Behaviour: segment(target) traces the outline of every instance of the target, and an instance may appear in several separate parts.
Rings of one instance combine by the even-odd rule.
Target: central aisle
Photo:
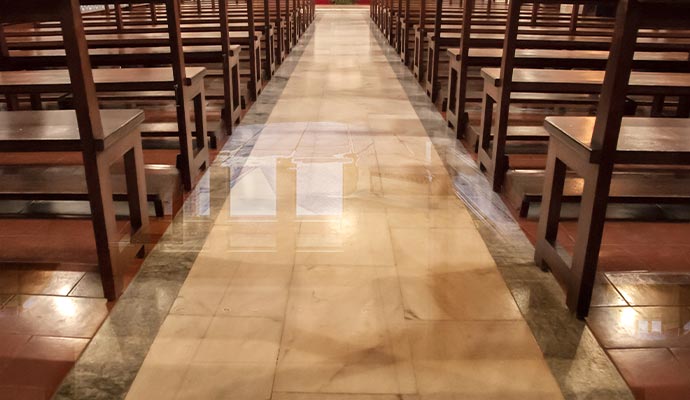
[[[225,160],[232,175],[230,195],[159,333],[129,393],[128,399],[473,399],[562,399],[561,393],[535,341],[465,207],[453,192],[450,177],[368,25],[368,9],[319,10],[314,34],[251,151],[240,163]]]

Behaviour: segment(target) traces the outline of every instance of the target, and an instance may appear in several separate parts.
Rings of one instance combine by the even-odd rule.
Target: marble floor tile
[[[141,368],[131,387],[127,397],[128,400],[136,399],[165,398],[171,399],[175,397],[189,365],[201,342],[210,324],[212,317],[208,316],[191,316],[169,315],[164,322],[147,355],[146,362]]]
[[[174,400],[193,400],[200,399],[219,400],[232,399],[267,400],[271,398],[271,387],[273,378],[274,364],[209,364],[191,363],[177,394]]]
[[[415,379],[406,339],[400,325],[402,321],[400,314],[388,311],[397,306],[386,302],[394,301],[389,296],[384,302],[384,296],[391,284],[395,284],[396,276],[393,268],[356,268],[322,266],[318,267],[296,267],[292,284],[276,377],[276,391],[296,392],[357,393],[416,393]]]
[[[278,320],[283,318],[287,301],[290,281],[292,277],[292,265],[278,266],[245,263],[238,267],[219,304],[216,315],[222,315],[248,317],[263,317]]]
[[[171,308],[171,313],[183,315],[195,315],[210,316],[214,315],[232,278],[220,278],[216,277],[210,278],[200,278],[188,277],[180,290],[176,299]]]
[[[379,265],[387,265],[392,266],[394,262],[393,251],[386,217],[384,213],[347,213],[338,218],[322,221],[302,221],[297,239],[297,249],[294,262],[299,265],[366,265],[370,266]]]
[[[280,265],[291,264],[295,257],[295,245],[299,224],[288,223],[287,225],[279,226],[274,222],[245,222],[243,223],[233,223],[225,225],[218,225],[210,232],[205,245],[205,253],[232,263],[241,263],[246,262],[261,263],[273,265]]]
[[[308,393],[294,393],[274,392],[271,398],[273,400],[418,400],[421,398],[416,395],[397,395],[375,394],[328,394],[320,393],[316,394]]]
[[[413,360],[419,392],[422,398],[453,399],[563,399],[558,386],[553,378],[537,344],[525,321],[492,321],[484,322],[474,321],[472,322],[428,322],[410,323],[408,327]]]
[[[253,363],[262,364],[275,362],[278,352],[282,323],[268,318],[246,317],[233,317],[215,316],[211,321],[207,331],[201,341],[193,358],[194,363]]]
[[[390,230],[396,255],[396,263],[398,267],[406,271],[423,273],[430,270],[436,272],[468,270],[496,270],[496,266],[494,261],[476,229],[471,225],[465,228],[457,226],[450,228],[394,228]]]

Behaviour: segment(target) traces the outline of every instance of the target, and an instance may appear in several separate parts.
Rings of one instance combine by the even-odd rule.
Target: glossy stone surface
[[[187,398],[202,393],[209,398],[268,398],[273,393],[388,394],[416,394],[422,398],[439,396],[562,399],[562,394],[469,213],[453,192],[452,179],[368,26],[364,9],[346,12],[324,12],[316,23],[315,32],[249,153],[231,156],[213,167],[227,169],[229,192],[188,275],[126,398],[146,399],[156,387],[168,387],[171,398]],[[169,336],[167,326],[182,323],[189,328]]]
[[[630,393],[587,327],[565,309],[562,292],[551,276],[538,270],[531,262],[533,250],[524,234],[413,78],[368,21],[368,9],[320,10],[316,21],[254,105],[142,268],[58,393],[57,399],[171,398],[412,400],[462,398],[485,399],[629,399]],[[622,301],[610,292],[602,297],[601,304],[612,305]]]

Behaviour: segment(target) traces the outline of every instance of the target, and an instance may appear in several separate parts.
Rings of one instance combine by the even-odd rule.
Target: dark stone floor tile
[[[88,342],[87,339],[48,337],[34,336],[29,340],[10,362],[9,366],[0,373],[0,385],[39,388],[47,394],[53,393],[72,367],[77,358]]]
[[[616,289],[605,275],[600,273],[596,277],[591,302],[591,307],[610,306],[626,306],[628,304],[624,298]]]
[[[624,348],[665,347],[690,347],[690,307],[596,307],[591,309],[587,321],[594,334],[605,349]]]
[[[599,253],[598,270],[601,271],[646,271],[650,265],[637,255],[634,252],[636,246],[614,245],[608,245],[602,245]]]
[[[667,348],[657,348],[655,349],[620,349],[608,351],[609,355],[630,387],[637,399],[650,400],[677,400],[690,398],[690,375],[687,370],[673,355]]]
[[[686,273],[657,273],[632,272],[628,273],[611,273],[607,274],[609,279],[630,305],[637,306],[690,306],[690,272]]]
[[[99,327],[107,315],[108,311],[105,299],[75,298],[52,296],[21,295],[15,297],[0,310],[0,333],[11,334],[20,334],[91,338]]]
[[[42,270],[26,270],[4,269],[0,271],[0,293],[7,294],[24,294],[55,295],[62,296],[67,295],[83,276],[84,272],[70,271]]]
[[[671,348],[670,350],[674,355],[681,363],[683,365],[687,368],[688,373],[690,376],[690,348]]]
[[[100,273],[96,272],[86,272],[82,278],[75,286],[69,294],[70,297],[81,297],[102,298],[104,297],[103,290]]]

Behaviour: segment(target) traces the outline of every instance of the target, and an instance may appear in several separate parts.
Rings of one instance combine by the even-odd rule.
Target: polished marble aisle
[[[229,153],[222,165],[230,171],[231,188],[205,243],[157,335],[129,392],[128,399],[556,399],[563,398],[536,342],[463,203],[454,192],[450,176],[368,25],[368,9],[321,10],[312,37],[249,154]]]

